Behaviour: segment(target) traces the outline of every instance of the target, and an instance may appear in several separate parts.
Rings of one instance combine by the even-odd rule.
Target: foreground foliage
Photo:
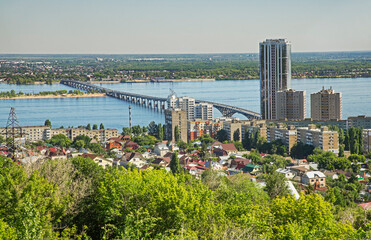
[[[318,194],[308,194],[297,200],[289,196],[270,199],[268,193],[244,175],[226,177],[217,172],[209,170],[205,172],[202,182],[184,173],[175,174],[160,170],[151,170],[145,171],[114,168],[103,169],[89,159],[79,158],[49,161],[24,167],[16,164],[8,159],[0,157],[0,239],[7,239],[367,239],[368,224],[360,224],[356,230],[349,222],[337,221],[343,210],[337,209],[335,216],[333,205]]]

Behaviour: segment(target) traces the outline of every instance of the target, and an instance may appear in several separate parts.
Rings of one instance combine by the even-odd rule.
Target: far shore
[[[0,97],[0,99],[10,99],[8,100],[17,99],[42,99],[61,98],[80,98],[99,97],[106,97],[106,94],[104,93],[90,93],[88,94],[84,94],[80,95],[72,94],[54,95],[24,95],[10,98]]]

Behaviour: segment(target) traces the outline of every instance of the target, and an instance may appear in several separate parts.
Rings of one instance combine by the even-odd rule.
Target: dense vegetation
[[[64,79],[72,79],[84,81],[89,80],[114,79],[124,81],[135,79],[152,79],[161,78],[170,79],[193,78],[238,79],[259,79],[259,61],[257,54],[217,54],[201,55],[143,55],[81,56],[77,55],[71,56],[2,56],[1,59],[8,62],[2,63],[0,69],[0,79],[5,79],[8,83],[27,84],[38,82],[50,83]],[[314,78],[337,77],[371,77],[371,52],[356,52],[340,53],[292,53],[292,78]],[[19,59],[26,62],[19,64]],[[17,63],[12,63],[13,59]]]
[[[23,166],[15,164],[9,159],[0,157],[0,239],[7,239],[369,239],[369,216],[364,216],[362,212],[353,207],[333,208],[336,195],[327,201],[322,196],[312,193],[303,196],[297,201],[286,193],[276,198],[268,193],[273,191],[276,186],[272,184],[267,184],[268,189],[264,190],[243,175],[224,177],[214,171],[205,171],[202,182],[185,173],[174,174],[159,170],[142,171],[119,168],[101,168],[90,159],[76,158],[65,160],[46,161],[41,164]],[[354,221],[347,220],[350,215]]]
[[[0,92],[0,98],[9,98],[27,96],[41,96],[52,95],[56,96],[66,94],[77,95],[81,95],[85,93],[79,90],[72,90],[68,91],[66,90],[48,91],[43,91],[36,93],[25,93],[21,92],[21,91],[17,93],[13,90],[5,92]]]

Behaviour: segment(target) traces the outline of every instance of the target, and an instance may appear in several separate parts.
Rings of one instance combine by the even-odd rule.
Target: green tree
[[[91,130],[91,125],[89,124],[91,123],[87,124],[86,128],[87,130]]]
[[[79,140],[75,142],[74,141],[74,146],[77,150],[78,149],[84,148],[85,144],[84,140]]]
[[[93,124],[93,130],[97,130],[98,128],[97,124]]]
[[[148,126],[147,128],[148,130],[148,134],[152,135],[153,136],[158,136],[158,126],[161,124],[157,125],[156,124],[154,121],[151,121]]]
[[[62,147],[69,147],[71,145],[72,141],[66,136],[62,134],[56,134],[58,135],[54,135],[49,141],[52,145]]]
[[[132,130],[128,127],[123,127],[122,131],[122,135],[127,135],[131,136],[132,134]]]
[[[173,174],[179,174],[181,171],[181,167],[179,163],[178,154],[177,152],[174,152],[172,155],[170,163],[170,168]]]
[[[235,130],[233,134],[233,140],[236,141],[240,141],[240,129],[239,128]]]
[[[251,150],[251,142],[250,135],[248,129],[249,128],[246,128],[244,138],[242,142],[243,142],[243,147],[247,150]]]
[[[103,123],[101,123],[100,126],[99,130],[100,128],[101,130],[106,128],[104,127]]]
[[[162,141],[164,139],[163,128],[162,124],[158,124],[157,128],[156,126],[157,135],[156,135],[159,140]]]
[[[138,125],[132,127],[132,132],[134,135],[135,136],[139,136],[143,133],[143,129]]]
[[[178,142],[180,140],[180,136],[179,127],[177,124],[174,129],[174,136],[175,142]]]
[[[46,126],[52,127],[51,122],[49,119],[47,119],[44,124]]]
[[[289,195],[289,191],[286,182],[287,181],[284,175],[275,172],[272,174],[265,175],[266,186],[265,188],[268,193],[269,196],[273,199],[277,197],[282,197],[287,196]]]
[[[218,131],[217,130],[217,134],[216,137],[218,141],[223,142],[229,140],[228,133],[226,130],[222,129]]]

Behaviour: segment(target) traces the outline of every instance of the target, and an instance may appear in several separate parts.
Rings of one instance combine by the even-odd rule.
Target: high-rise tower
[[[265,41],[260,43],[260,94],[261,114],[263,119],[277,119],[276,106],[276,92],[281,90],[285,90],[291,87],[291,44],[285,39],[268,39]]]

